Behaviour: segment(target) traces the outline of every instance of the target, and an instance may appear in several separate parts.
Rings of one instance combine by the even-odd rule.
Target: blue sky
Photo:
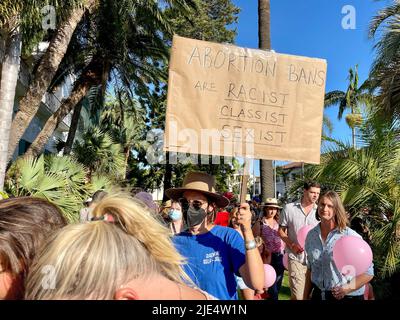
[[[370,0],[271,0],[271,45],[273,50],[280,53],[292,54],[326,59],[328,64],[326,91],[337,90],[346,90],[348,84],[347,79],[349,68],[358,64],[360,81],[364,81],[367,77],[374,55],[373,46],[374,42],[368,38],[368,26],[371,18],[382,8],[392,1],[386,0],[380,1]],[[243,47],[258,48],[258,0],[233,0],[232,2],[241,9],[237,29],[236,45]],[[351,142],[351,132],[344,119],[339,122],[337,118],[337,107],[332,107],[326,111],[334,125],[332,137]],[[342,20],[347,15],[342,13],[342,8],[347,5],[354,6],[356,20],[355,29],[342,29]]]

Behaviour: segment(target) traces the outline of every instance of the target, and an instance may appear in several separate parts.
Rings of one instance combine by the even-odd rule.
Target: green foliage
[[[377,93],[377,110],[380,114],[388,119],[400,119],[400,53],[399,47],[400,41],[400,3],[394,0],[393,3],[379,11],[372,19],[370,23],[369,36],[377,40],[375,44],[376,54],[374,61],[371,68],[368,85],[370,90]]]
[[[91,182],[89,186],[90,192],[91,190],[90,194],[92,194],[98,190],[104,190],[108,192],[109,192],[114,189],[114,185],[112,179],[106,176],[95,173],[92,177]]]
[[[60,207],[68,221],[73,222],[78,221],[79,217],[78,213],[83,201],[89,194],[87,187],[85,185],[85,172],[84,167],[69,157],[45,156],[42,155],[38,158],[19,159],[12,165],[7,173],[6,184],[7,191],[15,196],[32,196],[44,198]]]
[[[73,154],[77,161],[85,166],[89,171],[89,180],[94,172],[104,175],[112,176],[116,182],[124,176],[124,156],[122,146],[111,138],[110,134],[102,131],[100,127],[90,127],[83,135],[81,141],[76,141],[73,147]]]
[[[34,47],[41,41],[52,33],[51,30],[49,34],[42,28],[42,21],[46,18],[47,14],[46,10],[41,11],[45,6],[50,5],[55,9],[56,17],[55,16],[56,27],[67,18],[72,9],[83,4],[84,0],[66,0],[62,1],[58,0],[25,0],[21,1],[11,0],[2,0],[0,3],[0,30],[3,29],[6,33],[19,26],[22,37],[22,50],[24,55],[27,56],[31,55]]]
[[[237,23],[240,9],[233,4],[231,0],[199,0],[198,8],[191,11],[188,18],[179,14],[176,9],[171,9],[166,11],[166,16],[169,17],[172,28],[177,35],[202,40],[211,41],[219,43],[233,43],[236,35],[236,29],[232,26]]]
[[[361,128],[363,144],[362,148],[357,150],[337,141],[336,146],[328,148],[321,158],[321,164],[317,166],[310,166],[307,172],[307,176],[320,182],[327,188],[338,192],[346,208],[353,216],[362,214],[369,221],[372,232],[373,245],[376,267],[380,276],[384,277],[393,275],[399,267],[400,243],[399,223],[400,217],[399,205],[400,191],[399,185],[400,177],[400,143],[395,123],[389,123],[374,115]]]
[[[174,33],[191,38],[222,43],[233,43],[236,35],[236,30],[234,26],[238,18],[239,8],[234,5],[231,0],[197,0],[198,5],[196,9],[191,10],[184,15],[177,10],[173,8],[166,9],[164,13],[169,22],[170,26]],[[233,167],[228,164],[208,164],[199,165],[187,164],[179,162],[173,165],[157,164],[148,165],[148,160],[145,155],[145,151],[141,150],[136,159],[129,163],[131,169],[128,175],[132,183],[151,189],[155,187],[158,188],[163,180],[163,175],[170,170],[171,176],[171,181],[165,181],[164,187],[169,187],[180,186],[184,176],[188,171],[195,170],[204,171],[216,175],[217,185],[218,190],[223,191],[227,190],[228,180],[233,171]],[[167,82],[160,80],[152,91],[150,97],[139,93],[139,103],[147,107],[149,123],[148,130],[156,129],[160,131],[164,129],[166,107],[167,89]],[[165,73],[168,69],[167,61],[164,63],[159,64],[155,61],[154,66],[159,68]],[[172,34],[164,34],[164,39],[171,45]]]
[[[3,199],[8,199],[9,198],[8,194],[2,191],[0,191],[0,200]]]
[[[350,68],[348,77],[349,83],[346,92],[336,90],[326,93],[325,98],[325,107],[329,107],[338,104],[339,106],[338,117],[339,121],[342,117],[345,110],[349,109],[353,114],[357,114],[361,113],[362,107],[371,105],[372,99],[372,95],[366,92],[365,84],[359,86],[359,79],[358,75],[357,64],[354,69]]]

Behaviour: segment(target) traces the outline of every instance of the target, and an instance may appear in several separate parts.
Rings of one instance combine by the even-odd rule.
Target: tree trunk
[[[25,154],[24,157],[34,156],[38,156],[53,133],[59,124],[65,117],[69,113],[76,107],[86,95],[91,87],[95,85],[99,85],[101,82],[101,78],[103,71],[103,61],[95,56],[84,70],[81,75],[76,81],[73,89],[69,98],[65,100],[52,116],[47,121],[45,125],[30,147]]]
[[[74,108],[86,95],[90,88],[90,85],[84,83],[75,88],[72,92],[69,98],[65,100],[52,116],[48,119],[45,125],[39,134],[33,142],[23,157],[37,156],[41,153],[50,137],[53,135],[54,131],[58,126],[59,124]]]
[[[352,139],[353,149],[356,149],[356,139],[355,130],[356,130],[354,126],[352,129]]]
[[[80,118],[80,114],[82,109],[83,104],[79,103],[74,109],[74,111],[72,117],[68,135],[66,143],[64,149],[63,154],[65,155],[69,155],[72,149],[72,147],[75,137]]]
[[[258,32],[259,44],[259,48],[263,50],[269,50],[271,49],[270,26],[270,0],[258,0]]]
[[[270,31],[270,0],[258,0],[258,23],[259,48],[265,50],[270,50],[271,46]],[[276,197],[274,187],[274,172],[272,162],[271,160],[260,160],[260,173],[261,191],[261,195],[262,201],[269,197]]]
[[[19,71],[20,66],[21,46],[21,35],[18,27],[8,38],[5,42],[5,47],[4,58],[1,65],[0,82],[0,191],[3,190],[5,175],[7,164],[8,147],[10,135],[10,130],[12,119],[15,94]]]
[[[41,60],[33,79],[25,95],[21,100],[19,104],[19,109],[14,118],[11,128],[11,132],[8,150],[8,160],[10,160],[22,136],[39,109],[43,97],[58,68],[60,63],[66,52],[70,41],[75,30],[85,11],[94,4],[95,0],[88,0],[85,6],[73,9],[69,18],[60,25],[50,43],[49,46]]]

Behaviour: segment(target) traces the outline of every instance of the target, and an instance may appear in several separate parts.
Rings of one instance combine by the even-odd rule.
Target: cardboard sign
[[[327,64],[325,60],[281,54],[266,51],[219,44],[174,36],[169,71],[168,97],[164,143],[164,151],[209,155],[238,156],[261,159],[299,161],[310,163],[319,163],[324,100]]]

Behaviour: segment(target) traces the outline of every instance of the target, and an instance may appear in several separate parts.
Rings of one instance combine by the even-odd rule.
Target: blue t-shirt
[[[196,285],[201,289],[221,300],[235,300],[238,298],[236,289],[237,287],[235,275],[239,275],[239,269],[245,262],[245,249],[244,240],[237,231],[231,228],[215,225],[209,232],[198,235],[193,235],[187,232],[183,232],[173,237],[173,241],[180,254],[187,258],[187,263],[184,268],[186,272]]]

